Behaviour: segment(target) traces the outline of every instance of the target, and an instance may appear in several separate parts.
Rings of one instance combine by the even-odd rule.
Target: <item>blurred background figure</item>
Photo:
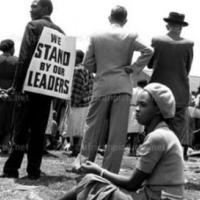
[[[82,64],[84,53],[82,50],[77,50],[76,53],[76,59],[74,72],[71,99],[71,104],[69,110],[69,114],[68,116],[66,129],[64,137],[69,137],[70,139],[70,148],[71,152],[70,156],[77,156],[80,151],[80,147],[86,124],[85,124],[88,111],[89,104],[91,99],[93,86],[93,74],[86,69]]]
[[[195,92],[191,92],[191,98],[189,110],[190,112],[190,127],[192,134],[192,148],[195,150],[199,150],[200,148],[200,87],[197,88],[199,89]]]
[[[7,153],[9,149],[9,140],[11,135],[12,121],[12,115],[14,104],[15,103],[11,102],[9,98],[4,99],[3,97],[8,97],[7,94],[6,90],[10,88],[12,85],[16,68],[18,60],[14,55],[15,49],[14,45],[14,41],[10,39],[5,39],[7,40],[2,40],[0,44],[0,49],[3,53],[0,56],[0,91],[1,95],[0,104],[0,146],[2,153]]]
[[[136,156],[136,151],[138,147],[141,142],[142,134],[144,131],[144,126],[138,123],[135,116],[136,112],[136,106],[137,100],[140,94],[143,89],[147,84],[147,81],[145,80],[141,80],[137,82],[137,87],[134,87],[132,91],[132,96],[129,113],[129,118],[127,134],[128,140],[127,142],[130,146],[129,156]]]
[[[190,25],[185,20],[185,15],[181,13],[174,12],[170,12],[168,17],[162,19],[166,22],[167,34],[162,36],[154,37],[151,44],[155,51],[153,56],[148,66],[148,67],[153,69],[153,73],[151,77],[150,82],[156,82],[161,83],[169,87],[172,91],[175,97],[176,103],[176,112],[174,117],[171,123],[170,127],[177,135],[181,143],[184,148],[184,157],[187,161],[187,150],[191,143],[191,137],[189,129],[189,114],[188,109],[190,98],[189,74],[191,69],[193,58],[193,50],[194,42],[184,38],[181,35],[183,27]]]
[[[57,120],[57,113],[54,109],[54,102],[52,99],[51,106],[49,116],[49,117],[46,130],[45,133],[45,139],[44,150],[44,154],[48,154],[50,153],[46,150],[56,150],[57,144],[57,140],[56,136],[58,127],[58,124],[56,120]]]

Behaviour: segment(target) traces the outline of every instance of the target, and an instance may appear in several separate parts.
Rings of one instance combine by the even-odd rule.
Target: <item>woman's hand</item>
[[[86,161],[86,163],[83,163],[81,166],[81,171],[85,173],[91,173],[95,174],[100,175],[102,168],[96,164],[90,161]]]

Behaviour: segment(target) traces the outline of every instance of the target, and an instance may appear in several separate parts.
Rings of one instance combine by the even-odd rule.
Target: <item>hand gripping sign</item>
[[[23,90],[35,93],[37,93],[58,98],[66,100],[66,99],[70,99],[73,75],[74,71],[75,57],[75,44],[76,42],[74,37],[69,37],[55,30],[50,28],[44,27],[44,28],[32,58],[26,77]]]

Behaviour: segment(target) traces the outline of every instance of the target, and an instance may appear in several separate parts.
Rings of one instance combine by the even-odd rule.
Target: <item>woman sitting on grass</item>
[[[115,174],[103,169],[96,164],[88,161],[86,164],[82,164],[82,171],[86,173],[92,173],[85,176],[79,184],[65,195],[65,196],[59,200],[76,200],[74,199],[83,200],[147,200],[151,199],[155,200],[166,199],[183,199],[184,185],[184,165],[182,147],[176,135],[168,127],[168,121],[175,115],[175,102],[174,97],[169,88],[164,85],[157,83],[149,83],[141,93],[138,99],[136,111],[136,117],[139,123],[145,125],[146,129],[146,136],[143,144],[139,147],[138,151],[140,156],[136,168],[130,177]]]

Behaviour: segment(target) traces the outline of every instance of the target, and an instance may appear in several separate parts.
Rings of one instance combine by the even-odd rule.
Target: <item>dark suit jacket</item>
[[[141,52],[134,64],[133,70],[136,72],[142,71],[145,66],[149,61],[153,53],[151,49],[147,46],[142,43],[138,40],[138,35],[128,32],[123,28],[116,25],[112,25],[108,31],[95,34],[91,36],[90,41],[83,63],[84,66],[91,71],[96,73],[93,90],[93,97],[98,97],[115,94],[126,93],[132,95],[132,84],[130,75],[125,72],[125,66],[131,65],[133,53],[136,51]]]
[[[22,90],[23,85],[26,75],[32,56],[35,50],[36,46],[38,42],[43,29],[43,27],[49,27],[53,29],[57,30],[63,33],[63,31],[56,25],[52,22],[49,16],[44,16],[40,19],[36,20],[34,20],[28,23],[26,27],[21,45],[19,56],[19,62],[16,73],[14,82],[14,86],[18,91]]]
[[[149,68],[153,68],[153,73],[151,77],[150,82],[158,82],[167,85],[172,91],[175,97],[176,101],[176,107],[183,107],[188,105],[190,92],[189,87],[189,80],[188,75],[190,71],[193,57],[193,42],[182,38],[179,40],[174,40],[167,35],[158,37],[152,39],[152,47],[155,49],[154,54],[148,66]]]
[[[0,56],[0,88],[7,89],[12,86],[12,82],[13,82],[15,72],[17,64],[18,58],[14,56],[3,54],[1,55]]]

